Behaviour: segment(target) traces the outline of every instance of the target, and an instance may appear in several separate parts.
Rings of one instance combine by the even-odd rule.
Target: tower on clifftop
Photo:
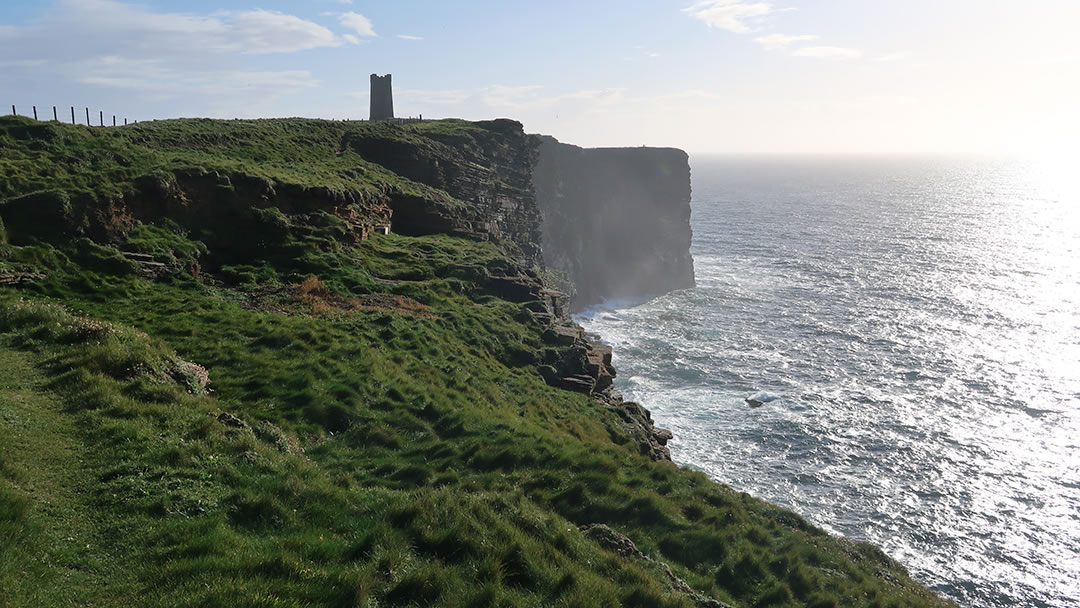
[[[370,79],[370,120],[374,121],[381,120],[388,120],[394,118],[392,87],[392,75],[388,74],[380,77],[376,74],[371,74]]]

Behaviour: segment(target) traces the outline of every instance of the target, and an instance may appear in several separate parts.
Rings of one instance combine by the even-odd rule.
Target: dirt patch
[[[368,294],[358,297],[349,299],[348,303],[354,310],[391,310],[405,314],[409,314],[426,318],[437,318],[431,311],[430,307],[406,296],[387,294]]]

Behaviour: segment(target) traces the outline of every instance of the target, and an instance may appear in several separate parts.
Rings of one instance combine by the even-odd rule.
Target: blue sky
[[[1072,0],[849,0],[813,1],[703,0],[494,2],[311,0],[307,2],[224,1],[0,0],[0,103],[21,108],[75,105],[140,120],[181,116],[246,117],[279,116],[366,118],[368,74],[394,73],[397,114],[477,119],[508,116],[521,120],[528,129],[584,145],[673,145],[695,152],[748,153],[916,153],[1056,151],[1080,135],[1080,38],[1073,33],[1080,10]]]

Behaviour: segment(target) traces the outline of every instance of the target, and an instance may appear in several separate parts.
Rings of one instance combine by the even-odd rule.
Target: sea
[[[607,302],[584,312],[577,320],[614,346],[619,391],[650,409],[658,425],[673,430],[672,459],[733,487],[791,509],[832,533],[875,543],[906,566],[916,580],[965,607],[1080,607],[1080,173],[1063,158],[1029,161],[945,158],[874,158],[692,157],[692,221],[697,286],[649,300]]]

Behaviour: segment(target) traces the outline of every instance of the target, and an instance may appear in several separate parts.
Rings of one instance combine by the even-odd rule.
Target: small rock
[[[602,547],[626,558],[648,559],[636,546],[632,540],[604,524],[591,524],[581,526],[580,530],[588,537],[594,540]]]
[[[228,413],[223,412],[217,416],[217,420],[226,426],[234,428],[248,428],[247,423],[240,419]]]
[[[655,428],[653,435],[655,439],[661,446],[665,446],[673,437],[672,431],[662,428]]]

